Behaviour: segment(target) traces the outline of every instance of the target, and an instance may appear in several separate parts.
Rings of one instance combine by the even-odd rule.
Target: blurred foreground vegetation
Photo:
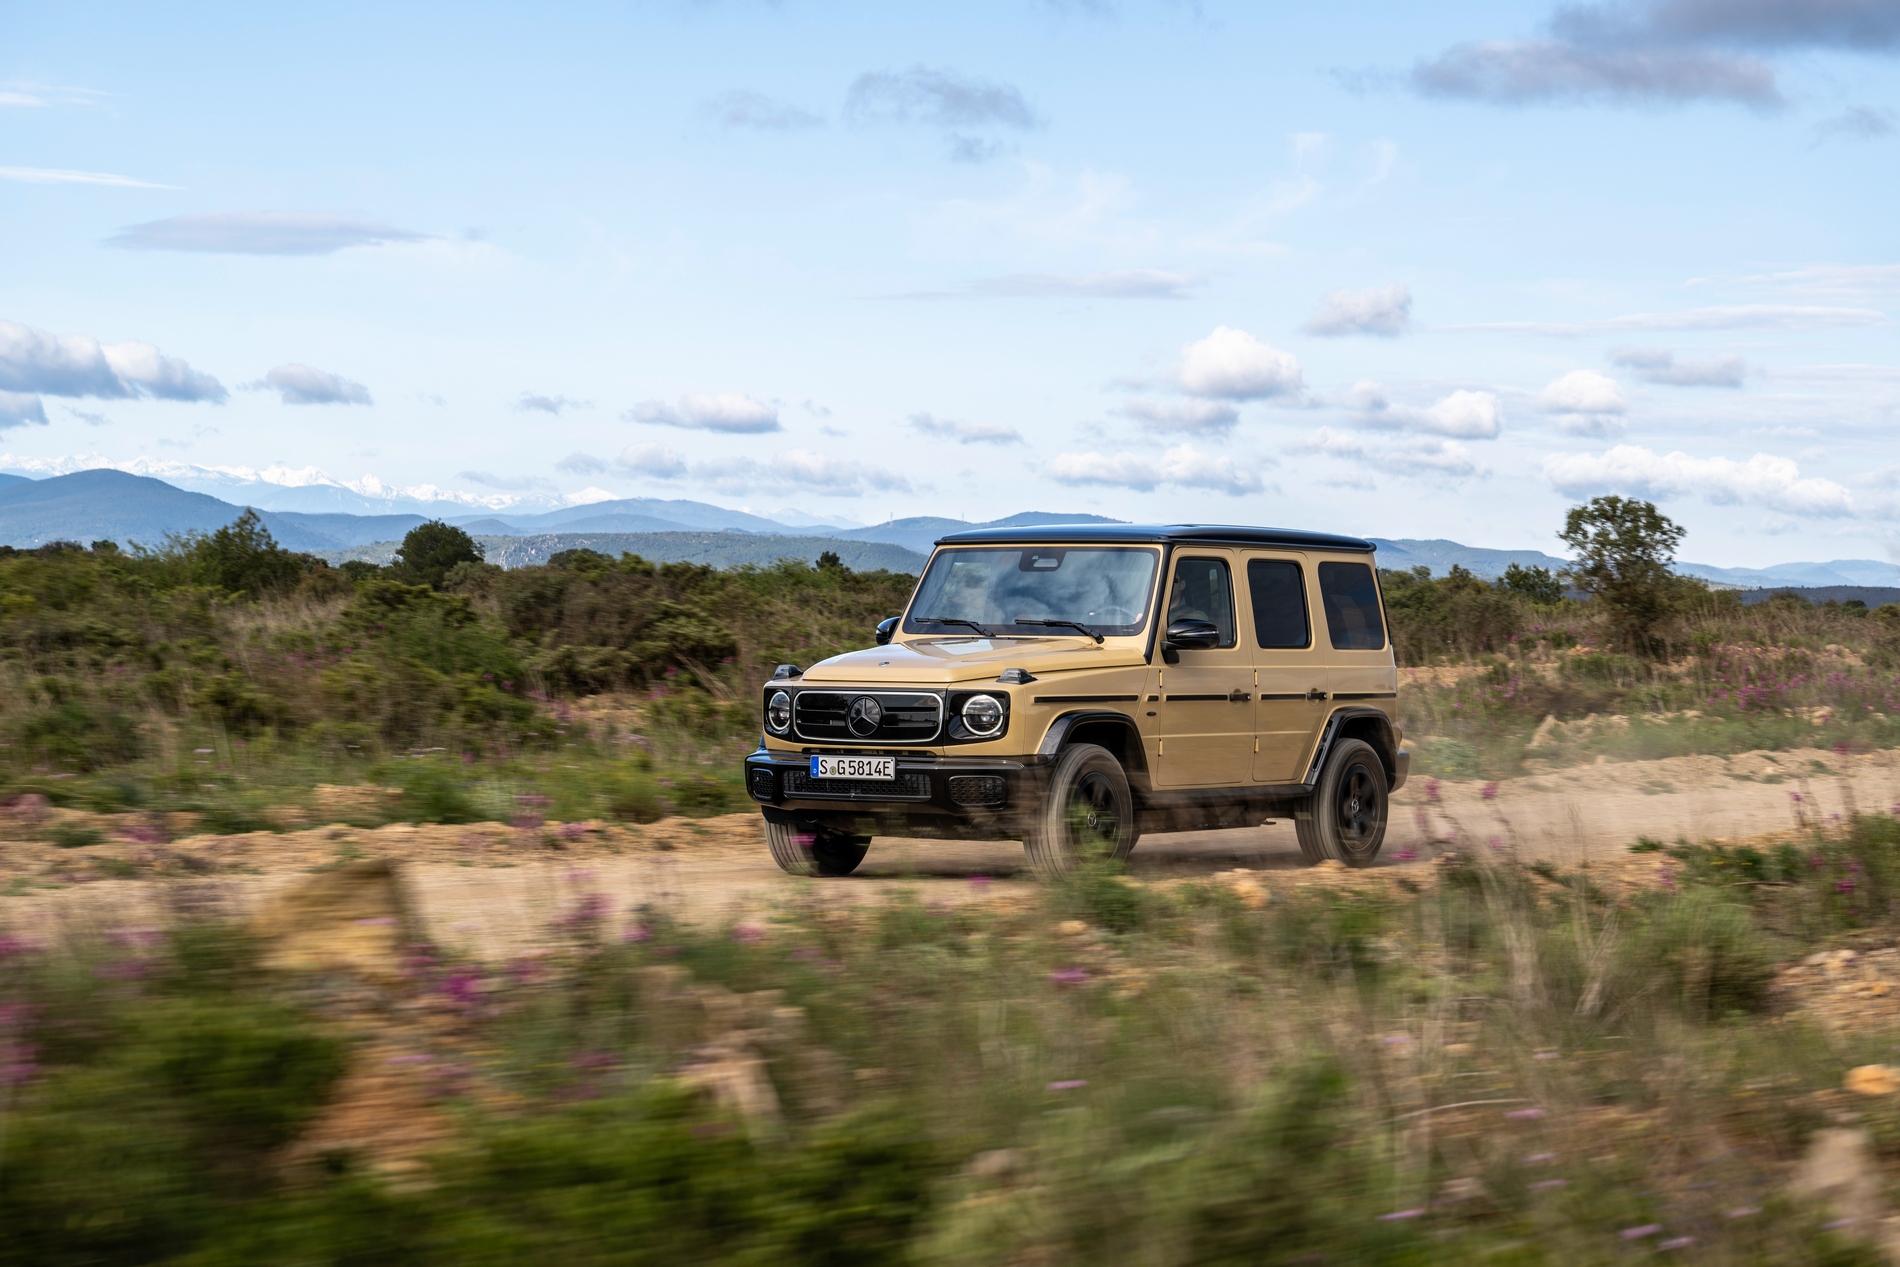
[[[591,894],[546,915],[549,953],[504,963],[413,945],[382,984],[266,974],[250,935],[190,902],[170,927],[39,944],[0,936],[0,1264],[743,1263],[1609,1263],[1662,1251],[1713,1263],[1880,1262],[1831,1211],[1789,1196],[1786,1176],[1817,1128],[1848,1119],[1870,1132],[1876,1159],[1900,1163],[1900,1097],[1842,1093],[1845,1070],[1895,1052],[1894,1026],[1830,1028],[1776,987],[1776,968],[1821,946],[1891,946],[1900,924],[1900,823],[1859,818],[1767,853],[1656,843],[1657,883],[1619,890],[1608,873],[1521,866],[1505,851],[1337,888],[1261,885],[1262,875],[1141,886],[1103,870],[1021,897],[845,910],[809,892],[768,921],[698,929]],[[357,1102],[354,1110],[438,1130],[404,1157],[319,1125],[395,1070],[409,1097]]]

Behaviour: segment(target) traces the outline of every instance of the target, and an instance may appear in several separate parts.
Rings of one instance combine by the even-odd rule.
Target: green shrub
[[[403,790],[395,813],[404,822],[453,824],[475,822],[484,817],[473,801],[466,781],[459,771],[443,762],[424,758],[412,758],[394,764],[388,778]]]

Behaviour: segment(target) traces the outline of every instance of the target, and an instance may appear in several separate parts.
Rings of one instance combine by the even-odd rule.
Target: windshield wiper
[[[976,631],[979,635],[987,638],[991,636],[987,630],[975,622],[959,618],[920,617],[916,619],[923,623],[932,623],[942,625],[962,626]]]
[[[1077,622],[1058,619],[1035,619],[1019,617],[1012,623],[1019,626],[1046,627],[1061,627],[1072,628],[1091,638],[1099,645],[1104,641],[1103,635]]]

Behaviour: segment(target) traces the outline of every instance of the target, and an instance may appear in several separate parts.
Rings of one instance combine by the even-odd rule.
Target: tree
[[[221,589],[254,596],[286,590],[303,578],[317,561],[312,556],[286,550],[278,544],[255,510],[247,508],[235,521],[209,534],[196,534],[179,543],[194,579]]]
[[[406,582],[440,589],[447,573],[458,564],[481,562],[484,558],[483,550],[466,531],[433,519],[414,528],[405,537],[392,565],[397,575]]]
[[[1656,650],[1655,629],[1670,612],[1678,585],[1670,566],[1684,530],[1648,502],[1606,495],[1569,510],[1560,537],[1577,555],[1568,575],[1582,590],[1601,602],[1618,637],[1634,650],[1648,655]]]
[[[1548,569],[1540,566],[1527,568],[1514,562],[1508,565],[1499,583],[1506,590],[1539,605],[1551,606],[1562,600],[1564,589],[1562,581]]]

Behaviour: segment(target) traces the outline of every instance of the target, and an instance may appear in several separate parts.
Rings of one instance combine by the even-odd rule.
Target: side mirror
[[[878,623],[875,629],[875,643],[880,646],[889,645],[902,617],[893,616]]]
[[[1211,622],[1197,619],[1182,619],[1174,622],[1168,626],[1164,644],[1164,651],[1211,649],[1220,646],[1221,636],[1219,628]]]

